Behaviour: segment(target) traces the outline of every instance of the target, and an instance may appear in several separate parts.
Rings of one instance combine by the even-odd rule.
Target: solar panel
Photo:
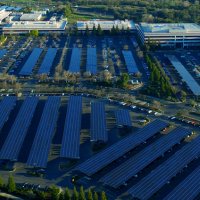
[[[27,60],[19,73],[19,75],[26,76],[28,76],[32,74],[32,71],[38,60],[43,50],[40,48],[34,48],[34,49],[31,54]]]
[[[36,97],[27,97],[23,103],[21,108],[13,125],[12,126],[7,138],[0,152],[0,159],[13,160],[17,160],[18,156],[19,153],[24,140],[28,129],[32,119],[38,102],[38,98]]]
[[[116,110],[115,112],[116,122],[117,126],[132,126],[131,118],[130,115],[129,110],[123,109],[119,110]]]
[[[139,71],[137,67],[137,65],[131,51],[129,51],[123,50],[122,53],[124,57],[128,72],[128,73],[133,74],[138,73]]]
[[[97,72],[97,61],[96,48],[87,48],[87,58],[86,67],[86,71],[91,73],[92,74],[96,74]]]
[[[16,102],[17,98],[14,96],[7,96],[9,97],[4,97],[4,98],[0,103],[0,132],[3,127],[6,121],[7,121],[12,110],[16,104]]]
[[[7,52],[7,50],[5,49],[1,49],[0,52],[0,61],[2,59]]]
[[[163,199],[165,200],[192,200],[196,198],[200,192],[200,167],[199,167],[196,169],[185,179],[171,192]]]
[[[129,151],[133,149],[140,144],[160,131],[164,129],[168,125],[166,122],[159,120],[155,120],[144,127],[138,131],[123,139],[104,150],[99,153],[98,153],[78,166],[74,169],[80,171],[90,176],[94,174],[103,168],[122,156]]]
[[[38,72],[38,74],[49,74],[52,66],[57,53],[57,49],[55,48],[49,48],[46,54],[42,63]]]
[[[76,159],[80,158],[79,154],[80,142],[80,133],[81,125],[82,105],[82,97],[80,96],[70,96],[68,106],[65,122],[64,132],[63,135],[62,144],[61,148],[60,157]]]
[[[193,93],[195,95],[200,95],[200,87],[199,85],[189,72],[188,72],[182,64],[176,57],[177,56],[171,55],[169,55],[167,56],[170,61],[179,74],[186,83],[190,89]]]
[[[91,105],[91,119],[90,117],[91,123],[91,127],[90,131],[91,135],[91,141],[101,141],[105,142],[109,139],[108,138],[106,127],[106,119],[105,110],[105,106],[104,102],[92,102]]]
[[[27,165],[30,166],[41,168],[46,168],[48,157],[48,155],[52,139],[54,133],[59,111],[60,103],[60,97],[54,96],[49,96],[47,101],[46,101],[45,105],[36,134],[27,162]]]
[[[78,73],[80,72],[81,56],[82,49],[80,48],[73,48],[71,58],[69,67],[69,71],[74,73]]]
[[[151,163],[156,159],[161,156],[168,150],[173,146],[178,143],[188,135],[192,133],[191,132],[187,130],[180,127],[179,127],[169,133],[158,140],[151,145],[147,147],[143,150],[116,168],[106,175],[100,179],[101,182],[112,187],[116,188],[123,184],[132,177],[136,175],[136,174],[147,166]]]
[[[159,166],[155,169],[138,183],[134,186],[129,189],[128,192],[130,194],[134,197],[144,200],[148,199],[163,186],[172,178],[178,173],[189,163],[196,158],[200,156],[200,135],[199,137],[195,139],[191,142],[178,151],[166,161]]]

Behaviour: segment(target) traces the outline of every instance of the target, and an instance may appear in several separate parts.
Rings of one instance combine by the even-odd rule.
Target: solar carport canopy
[[[96,74],[97,72],[97,61],[96,48],[90,48],[92,47],[88,48],[87,49],[87,58],[86,67],[86,71],[91,73],[92,74]]]
[[[124,57],[128,72],[128,73],[133,74],[138,73],[139,71],[136,63],[131,51],[123,50],[122,53]]]
[[[72,52],[71,58],[69,66],[69,71],[74,73],[78,73],[80,72],[81,56],[82,49],[80,48],[74,48],[73,47]]]
[[[167,56],[170,61],[179,74],[183,80],[184,81],[185,81],[187,85],[190,89],[194,95],[200,95],[200,87],[199,85],[189,72],[188,72],[182,64],[176,57],[177,56],[171,55],[169,55]]]
[[[106,149],[95,155],[78,166],[75,169],[90,176],[94,174],[103,168],[122,156],[129,151],[133,149],[140,144],[148,139],[168,126],[169,125],[165,122],[157,119],[139,130],[138,132],[134,133],[127,137],[114,144]]]
[[[130,194],[135,198],[138,198],[142,200],[146,200],[148,199],[162,187],[178,173],[188,164],[193,160],[198,157],[200,156],[200,136],[198,136],[198,137],[178,151],[172,156],[170,158],[160,165],[144,178],[134,186],[129,189],[128,192]]]
[[[2,59],[7,52],[7,50],[5,49],[1,49],[0,52],[0,61]]]
[[[18,156],[19,153],[24,140],[28,129],[32,119],[38,102],[38,98],[36,97],[27,97],[23,103],[17,116],[14,123],[13,124],[4,144],[0,152],[0,159],[13,160],[17,160]]]
[[[4,97],[2,101],[0,103],[0,132],[3,127],[6,121],[7,121],[12,110],[16,104],[16,102],[17,98],[14,96],[10,96],[8,97]]]
[[[116,124],[119,126],[132,126],[132,124],[130,115],[129,110],[125,109],[119,109],[121,110],[116,110],[115,112]]]
[[[46,168],[48,157],[48,155],[52,139],[55,129],[58,116],[58,113],[60,105],[60,97],[54,96],[49,96],[45,104],[45,105],[36,134],[29,156],[27,163],[28,166],[30,166],[42,168]]]
[[[100,102],[101,101],[97,102],[92,102],[91,105],[91,116],[90,121],[91,119],[91,126],[90,130],[91,136],[91,141],[101,141],[105,142],[109,139],[108,138],[106,127],[106,119],[105,110],[105,106],[104,102]]]
[[[65,122],[64,131],[63,135],[61,148],[60,157],[66,158],[79,159],[80,157],[79,153],[80,143],[80,131],[81,127],[82,107],[82,97],[80,96],[70,96]]]
[[[178,143],[188,135],[192,133],[184,128],[178,127],[152,144],[147,147],[143,150],[116,168],[100,179],[101,182],[112,187],[116,188],[123,184],[132,177],[147,166],[156,159],[161,156],[168,150],[173,146]]]
[[[27,60],[19,73],[19,75],[26,76],[28,76],[32,74],[33,69],[35,66],[43,50],[40,48],[34,48],[34,49],[31,54]]]
[[[196,198],[199,195],[200,191],[200,167],[199,167],[196,169],[188,176],[171,192],[162,200],[192,200]]]
[[[56,48],[49,48],[46,54],[42,63],[38,72],[38,74],[49,74],[53,64],[53,62],[56,56],[57,50]]]

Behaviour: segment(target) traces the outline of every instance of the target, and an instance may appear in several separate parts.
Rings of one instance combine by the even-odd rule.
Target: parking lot
[[[81,131],[80,148],[80,159],[77,161],[73,161],[66,159],[60,158],[59,154],[64,126],[64,120],[67,109],[68,96],[63,96],[58,118],[56,131],[52,141],[51,149],[49,155],[47,168],[45,170],[44,176],[39,177],[28,173],[33,170],[25,165],[27,160],[30,150],[43,110],[46,98],[45,96],[41,96],[37,109],[27,135],[24,142],[20,153],[18,162],[14,163],[15,171],[12,172],[15,178],[16,182],[20,184],[20,187],[31,188],[35,190],[45,190],[46,186],[54,184],[62,187],[69,186],[72,190],[73,186],[71,179],[73,175],[71,170],[76,166],[89,158],[97,152],[97,151],[93,149],[93,145],[90,141],[90,106],[90,101],[95,101],[98,99],[89,97],[83,94],[83,107]],[[119,102],[111,99],[103,100],[106,104],[106,117],[108,136],[108,142],[105,146],[101,146],[101,150],[108,147],[127,136],[131,133],[118,128],[116,126],[114,111],[118,109],[128,109],[130,113],[133,127],[132,127],[131,131],[135,132],[144,125],[147,118],[151,121],[157,118],[172,122],[175,126],[180,125],[188,129],[193,129],[198,133],[198,127],[196,127],[192,124],[185,121],[178,120],[172,116],[168,118],[160,113],[137,106],[128,104],[124,102]],[[137,151],[130,152],[124,157],[117,160],[110,166],[106,167],[103,171],[98,173],[91,179],[84,177],[77,182],[77,185],[84,185],[85,188],[97,186],[99,177],[113,169],[113,166],[117,166],[122,163],[127,159],[135,154],[148,145],[155,141],[159,137],[153,137],[148,143],[144,144],[137,149]],[[0,134],[1,134],[0,148],[1,148],[18,113],[23,101],[20,99],[11,114],[11,116],[3,128]],[[110,197],[115,197],[120,194],[127,189],[122,187],[118,192],[110,188],[104,188]],[[9,171],[0,170],[2,177],[6,180],[9,174]],[[131,180],[128,184],[134,184]],[[150,167],[146,173],[151,169]],[[168,157],[165,157],[164,161]]]
[[[185,50],[176,50],[172,51],[168,51],[156,52],[152,53],[153,57],[154,55],[160,63],[165,73],[169,78],[171,84],[177,88],[177,90],[181,90],[185,91],[188,95],[192,95],[191,91],[189,89],[176,70],[172,65],[169,60],[166,56],[169,55],[173,55],[182,63],[185,68],[192,76],[197,82],[199,85],[200,83],[199,73],[200,59],[200,55],[198,51],[194,51],[190,50],[191,51]]]

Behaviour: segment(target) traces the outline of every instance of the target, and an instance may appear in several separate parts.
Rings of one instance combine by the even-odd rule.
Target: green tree
[[[93,195],[91,189],[88,190],[87,200],[93,200]]]
[[[59,200],[64,200],[64,193],[62,192],[60,192],[59,196]]]
[[[114,24],[113,27],[111,29],[111,34],[114,35],[116,34],[116,30]]]
[[[0,187],[1,189],[4,185],[4,183],[2,177],[0,177]]]
[[[77,191],[76,187],[74,186],[72,199],[75,200],[79,200],[79,193]]]
[[[103,33],[103,32],[99,23],[97,29],[97,33],[100,37]]]
[[[65,17],[69,17],[72,13],[71,7],[69,3],[65,6],[64,13]]]
[[[127,87],[128,83],[128,82],[130,79],[129,75],[127,73],[123,73],[120,78],[119,82],[118,82],[121,87]]]
[[[41,191],[37,191],[36,194],[36,199],[42,200],[46,200],[47,196],[45,192]]]
[[[86,200],[85,194],[83,186],[80,187],[79,200]]]
[[[94,200],[98,200],[98,193],[96,191],[94,194]]]
[[[96,28],[94,24],[93,27],[93,34],[96,35]]]
[[[89,28],[87,24],[86,25],[86,35],[89,36]]]
[[[120,31],[118,25],[116,25],[115,32],[117,34],[119,34]]]
[[[101,200],[107,200],[106,194],[103,190],[101,193]]]
[[[50,193],[51,197],[52,200],[58,200],[59,198],[60,189],[54,185],[52,185],[50,189]]]
[[[34,37],[38,37],[39,35],[39,31],[37,30],[31,30],[30,32],[30,36]]]
[[[71,200],[71,196],[68,188],[66,188],[65,191],[64,196],[64,200]]]
[[[10,174],[8,179],[8,183],[7,186],[8,192],[12,193],[13,192],[16,190],[16,185],[14,179],[14,177]]]
[[[130,28],[128,26],[126,31],[129,36],[130,33]]]

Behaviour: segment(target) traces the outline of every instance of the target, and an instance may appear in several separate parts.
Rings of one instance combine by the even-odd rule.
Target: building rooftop
[[[0,22],[6,18],[12,13],[10,12],[4,11],[0,11]]]
[[[35,21],[39,20],[42,16],[39,12],[39,14],[37,13],[26,13],[28,14],[23,14],[20,18],[21,21]]]
[[[140,26],[142,30],[146,33],[200,33],[200,25],[193,23],[141,23]]]
[[[65,30],[66,24],[67,26],[67,21],[52,22],[48,21],[26,21],[20,22],[22,21],[19,21],[15,22],[7,24],[3,27],[3,31],[19,31],[36,30],[42,31],[45,30]]]
[[[115,27],[118,26],[120,28],[124,27],[125,28],[129,27],[130,29],[134,29],[135,25],[133,22],[134,21],[124,20],[105,20],[93,19],[95,20],[81,21],[77,21],[77,25],[78,29],[85,29],[86,27],[86,25],[90,28],[94,26],[97,27],[99,23],[102,29],[111,29],[114,25]]]

